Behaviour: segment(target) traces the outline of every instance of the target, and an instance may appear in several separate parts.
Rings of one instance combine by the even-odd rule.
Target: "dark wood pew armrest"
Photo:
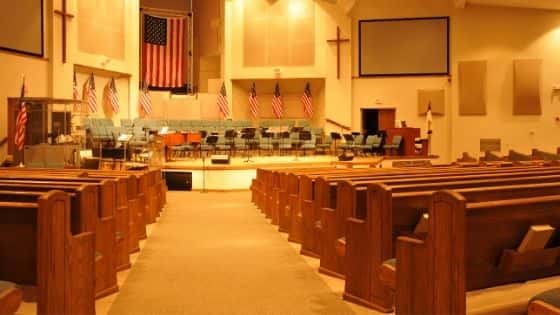
[[[528,315],[560,315],[560,309],[552,305],[546,303],[542,301],[537,300],[530,303],[528,307]]]
[[[10,283],[0,281],[0,315],[10,315],[16,313],[20,306],[22,301],[23,296],[23,292],[18,288]],[[7,287],[2,289],[2,282]]]

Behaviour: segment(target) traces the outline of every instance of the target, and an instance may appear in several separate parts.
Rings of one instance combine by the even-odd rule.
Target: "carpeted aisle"
[[[283,314],[353,314],[352,310],[342,301],[340,295],[333,293],[314,271],[263,216],[250,202],[250,192],[214,193],[202,194],[198,192],[169,192],[167,209],[157,224],[108,314]]]

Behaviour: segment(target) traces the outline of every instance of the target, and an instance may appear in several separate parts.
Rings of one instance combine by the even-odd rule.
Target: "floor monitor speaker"
[[[169,191],[170,190],[175,190],[188,191],[192,190],[192,172],[176,171],[164,171],[164,176]]]
[[[354,157],[354,154],[351,152],[343,152],[339,157],[338,155],[338,160],[341,161],[352,161]]]
[[[214,164],[230,164],[230,159],[229,155],[212,155],[211,158],[211,163]]]

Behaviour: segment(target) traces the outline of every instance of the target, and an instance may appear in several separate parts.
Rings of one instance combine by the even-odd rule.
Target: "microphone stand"
[[[205,173],[206,170],[205,165],[205,157],[206,156],[202,155],[202,151],[201,153],[203,165],[202,170],[202,189],[201,193],[207,193],[208,191],[206,190],[205,179],[206,174]]]

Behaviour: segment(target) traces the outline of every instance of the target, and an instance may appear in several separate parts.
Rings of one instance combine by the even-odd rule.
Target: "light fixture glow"
[[[291,0],[290,4],[289,5],[289,11],[291,16],[297,18],[303,16],[304,12],[304,5],[302,1],[303,0]]]

